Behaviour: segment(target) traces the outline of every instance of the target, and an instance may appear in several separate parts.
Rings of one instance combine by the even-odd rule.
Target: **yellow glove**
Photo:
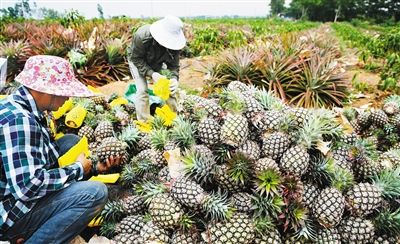
[[[71,111],[67,113],[65,120],[65,124],[69,127],[74,128],[79,128],[82,124],[86,116],[87,112],[87,111],[83,106],[79,105],[76,105]]]

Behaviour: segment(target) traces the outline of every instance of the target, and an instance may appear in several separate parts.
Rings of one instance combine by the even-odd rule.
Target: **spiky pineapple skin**
[[[152,199],[149,205],[149,212],[152,218],[154,224],[165,229],[170,229],[177,225],[179,220],[183,216],[183,211],[180,205],[171,197],[167,194],[160,194]]]
[[[225,222],[217,222],[214,226],[214,224],[209,227],[206,232],[202,235],[206,242],[211,243],[219,244],[232,243],[239,243],[244,244],[251,243],[255,236],[255,228],[254,224],[247,214],[235,213],[230,219]]]
[[[145,200],[142,196],[134,195],[126,197],[123,201],[122,201],[124,209],[128,215],[138,214],[143,212],[146,209]]]
[[[319,223],[323,226],[328,228],[337,226],[340,222],[342,218],[343,213],[345,209],[345,199],[341,193],[341,192],[334,188],[327,188],[322,190],[316,199],[313,205],[313,215],[317,218]]]
[[[237,147],[244,143],[247,139],[249,134],[249,127],[246,118],[239,114],[228,113],[221,128],[221,136],[220,134],[221,141],[228,145],[235,147]]]
[[[85,125],[81,127],[78,132],[78,136],[82,137],[85,136],[86,136],[86,139],[87,137],[89,143],[94,141],[95,140],[94,129],[89,126]]]
[[[171,189],[171,196],[177,201],[181,204],[190,208],[195,209],[199,209],[205,194],[204,190],[198,184],[191,180],[185,177],[180,177],[173,181]]]
[[[169,234],[166,230],[161,228],[156,225],[151,221],[145,224],[141,230],[140,235],[143,239],[143,243],[161,243],[165,244],[169,243],[170,237],[169,239]]]
[[[134,234],[125,233],[121,233],[117,235],[113,238],[114,243],[119,244],[142,244],[143,242],[143,240],[139,234],[134,233]]]
[[[178,244],[196,244],[200,243],[199,237],[199,233],[197,231],[193,230],[184,231],[186,230],[178,230],[174,232],[171,239],[171,243]]]
[[[373,124],[377,126],[379,128],[383,128],[389,122],[389,118],[385,112],[383,110],[379,109],[377,110],[372,112],[370,116],[370,118]]]
[[[107,137],[109,138],[104,138],[102,142],[97,149],[96,152],[100,162],[106,162],[111,156],[122,157],[124,161],[127,157],[127,153],[125,149],[125,147],[122,142],[121,142],[117,139],[113,137]]]
[[[255,142],[250,140],[247,140],[247,141],[237,148],[236,152],[239,153],[243,154],[244,156],[250,160],[254,160],[252,161],[259,159],[261,154],[260,146]]]
[[[207,118],[205,119],[200,121],[197,128],[197,135],[200,141],[207,145],[214,145],[220,143],[220,135],[221,127],[218,123],[218,122],[211,118]]]
[[[256,244],[283,244],[280,233],[279,234],[278,230],[274,229],[267,232],[263,233],[263,235],[257,235],[253,243]]]
[[[280,166],[282,170],[293,174],[297,176],[302,176],[307,171],[309,164],[310,156],[305,148],[301,146],[295,146],[290,148],[286,151],[283,154],[280,162]]]
[[[350,206],[353,213],[358,216],[364,216],[371,213],[375,209],[379,207],[382,200],[381,195],[378,189],[373,185],[369,183],[359,183],[351,188],[346,195],[346,199]]]
[[[321,191],[320,190],[316,185],[308,183],[305,183],[303,186],[302,202],[304,206],[310,210],[314,209],[313,208],[313,205],[315,201],[315,199],[319,196]]]
[[[101,142],[104,139],[109,137],[113,137],[114,133],[114,131],[112,123],[107,121],[101,121],[97,126],[94,132],[94,133],[96,140],[97,141]]]
[[[272,159],[276,160],[280,159],[285,151],[290,147],[291,143],[289,136],[281,132],[275,132],[273,133],[267,137],[263,138],[262,148],[263,156],[272,158]]]
[[[355,244],[368,243],[372,241],[374,237],[375,229],[374,225],[371,221],[356,217],[350,217],[347,219],[343,220],[339,227],[339,232],[342,238],[342,242],[351,244]]]
[[[263,157],[265,158],[261,158],[254,162],[253,163],[253,167],[254,175],[256,175],[262,172],[263,171],[270,169],[272,169],[277,172],[281,171],[278,165],[275,160],[272,159],[267,157]]]
[[[141,230],[145,224],[144,216],[138,215],[130,215],[126,217],[119,222],[116,227],[116,232],[118,233],[131,234],[139,234]]]
[[[321,244],[341,244],[341,237],[337,228],[332,228],[330,229],[319,229],[317,233],[316,242],[316,243]]]
[[[250,213],[252,210],[252,196],[249,194],[245,192],[241,192],[233,194],[230,200],[234,208],[241,212],[248,213]]]

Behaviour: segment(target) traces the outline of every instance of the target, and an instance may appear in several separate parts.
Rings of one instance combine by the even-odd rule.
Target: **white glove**
[[[175,94],[177,91],[177,87],[178,89],[179,84],[177,80],[178,79],[173,78],[171,79],[170,80],[170,90],[171,94]]]
[[[155,72],[152,74],[152,78],[154,82],[158,82],[157,81],[162,78],[166,78],[166,77],[157,72]]]

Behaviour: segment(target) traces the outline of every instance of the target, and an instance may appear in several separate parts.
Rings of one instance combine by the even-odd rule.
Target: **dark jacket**
[[[137,30],[133,37],[131,46],[128,49],[128,60],[132,62],[138,69],[140,74],[145,77],[150,76],[155,72],[160,72],[163,63],[167,64],[167,67],[172,73],[173,78],[179,79],[179,57],[180,51],[170,50],[158,44],[152,36],[150,32],[150,25],[144,25]]]

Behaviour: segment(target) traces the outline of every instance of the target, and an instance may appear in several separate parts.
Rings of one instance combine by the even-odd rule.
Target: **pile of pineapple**
[[[112,194],[101,215],[103,222],[99,233],[119,243],[345,243],[397,243],[400,236],[400,159],[398,134],[400,127],[400,102],[393,97],[387,100],[382,110],[359,112],[353,109],[345,109],[342,114],[332,110],[295,108],[286,105],[270,93],[235,81],[219,92],[206,98],[193,95],[183,95],[180,100],[178,116],[170,126],[162,117],[155,116],[151,123],[151,130],[141,131],[134,123],[135,116],[132,104],[110,107],[104,98],[83,101],[79,101],[89,112],[82,126],[75,130],[76,134],[88,137],[93,155],[101,160],[111,155],[123,156],[124,164],[113,170],[122,174],[117,185],[120,190],[117,195]],[[344,117],[354,126],[354,131],[343,124]]]

